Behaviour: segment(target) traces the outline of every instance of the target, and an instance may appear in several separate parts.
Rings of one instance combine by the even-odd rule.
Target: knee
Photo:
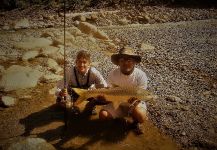
[[[148,120],[148,118],[147,111],[134,110],[133,114],[132,115],[133,120],[138,121],[136,122],[142,123]]]
[[[101,110],[99,113],[99,119],[104,120],[112,119],[111,115],[109,114],[110,113],[104,110]]]

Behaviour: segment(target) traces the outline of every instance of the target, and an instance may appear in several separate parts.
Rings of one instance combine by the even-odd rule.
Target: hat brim
[[[137,55],[133,55],[121,54],[114,54],[111,56],[111,60],[113,64],[118,65],[119,65],[119,60],[120,58],[125,56],[126,58],[126,56],[134,59],[137,64],[141,62],[141,56]]]

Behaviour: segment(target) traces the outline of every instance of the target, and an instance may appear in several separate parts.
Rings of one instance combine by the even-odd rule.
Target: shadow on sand
[[[62,110],[56,109],[55,105],[53,105],[40,111],[32,114],[23,119],[19,122],[25,126],[25,132],[22,136],[30,136],[35,135],[45,139],[49,142],[54,141],[59,141],[54,144],[57,149],[87,149],[87,147],[99,141],[103,141],[105,143],[116,143],[125,139],[125,138],[129,132],[125,128],[126,126],[124,120],[103,121],[96,119],[90,119],[90,116],[83,113],[79,115],[70,115],[67,129],[65,128],[63,123],[59,126],[52,127],[48,125],[55,122],[63,122],[64,119],[64,111]],[[80,144],[75,147],[63,148],[64,143],[71,140],[76,137],[88,139],[85,143]],[[38,133],[32,133],[33,130],[41,127],[46,129],[41,131]]]

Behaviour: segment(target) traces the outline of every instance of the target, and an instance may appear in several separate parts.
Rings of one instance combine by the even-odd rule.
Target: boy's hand
[[[60,98],[61,97],[64,97],[68,95],[67,89],[62,89],[59,93]]]

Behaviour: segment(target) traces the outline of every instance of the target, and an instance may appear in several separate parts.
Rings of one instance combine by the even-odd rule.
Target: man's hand
[[[110,103],[111,103],[111,101],[107,101],[105,97],[103,95],[99,95],[96,97],[91,97],[86,100],[88,101],[95,104],[96,105],[106,105]]]
[[[106,100],[105,96],[101,95],[98,95],[96,98],[96,100],[99,106],[100,105],[106,105],[112,102],[107,100]]]
[[[62,89],[59,93],[60,102],[61,102],[65,103],[68,98],[69,100],[69,95],[67,91],[67,89]]]
[[[132,104],[135,100],[138,100],[138,98],[134,97],[132,97],[128,99],[128,103]]]
[[[59,96],[62,97],[66,97],[68,94],[67,89],[63,89],[59,92]]]

